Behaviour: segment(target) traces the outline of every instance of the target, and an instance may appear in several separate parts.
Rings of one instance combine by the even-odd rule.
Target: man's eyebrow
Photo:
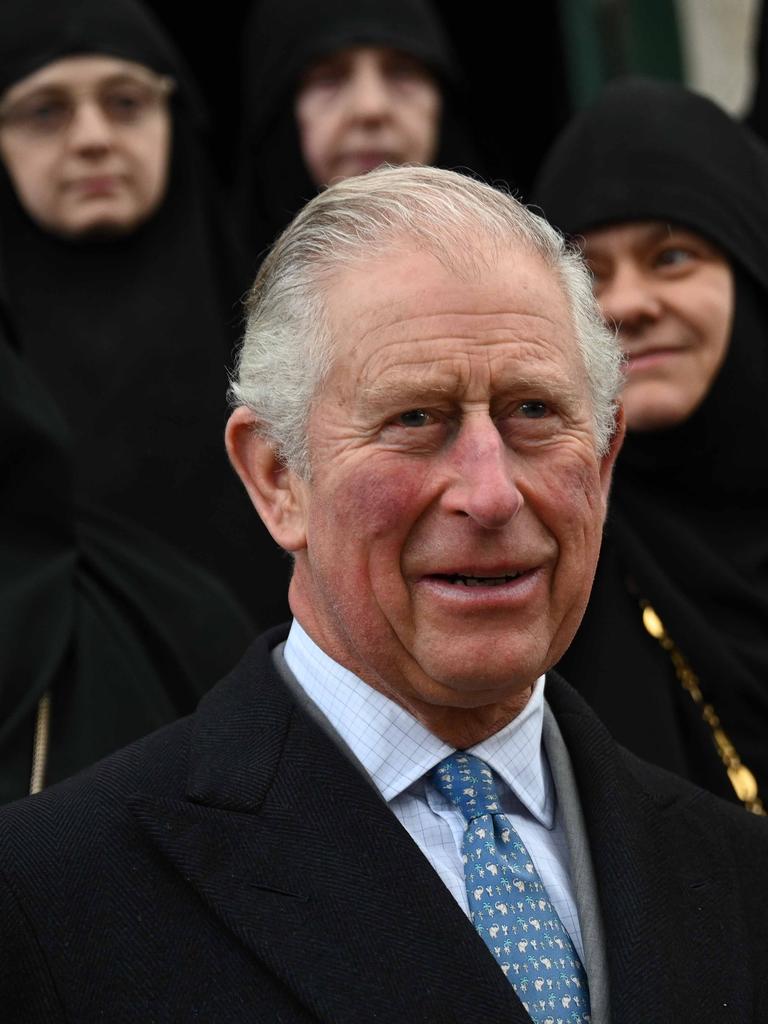
[[[396,378],[379,378],[366,383],[357,390],[357,397],[366,404],[386,404],[392,402],[398,405],[423,404],[432,399],[439,399],[455,395],[457,390],[457,380],[427,380]],[[547,379],[534,376],[516,376],[507,382],[503,381],[495,388],[490,403],[495,404],[505,396],[538,397],[556,401],[570,407],[578,405],[583,399],[583,391],[567,378]]]
[[[364,384],[357,392],[359,398],[366,402],[375,403],[383,403],[396,400],[398,404],[421,401],[436,397],[443,397],[456,392],[456,379],[443,381],[397,377],[393,375],[388,379],[379,377]]]
[[[546,379],[534,376],[516,376],[507,386],[501,385],[492,398],[492,405],[507,397],[521,397],[538,398],[557,403],[567,409],[577,408],[583,401],[585,396],[588,392],[585,388],[581,388],[565,376]]]

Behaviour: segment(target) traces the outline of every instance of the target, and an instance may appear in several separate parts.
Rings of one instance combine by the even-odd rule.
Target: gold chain
[[[51,705],[51,696],[50,691],[46,691],[40,699],[38,703],[33,744],[32,768],[29,792],[35,794],[41,791],[44,787],[48,753],[50,729]]]
[[[759,795],[757,782],[754,775],[747,766],[743,764],[733,744],[723,729],[719,718],[711,704],[706,702],[701,691],[698,678],[683,655],[669,636],[660,618],[649,602],[641,599],[642,621],[646,630],[670,656],[677,678],[699,708],[703,719],[710,728],[717,752],[726,769],[731,784],[738,798],[749,812],[758,815],[766,815],[766,811]]]

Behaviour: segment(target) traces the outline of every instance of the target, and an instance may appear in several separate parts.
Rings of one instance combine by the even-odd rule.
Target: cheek
[[[39,153],[30,154],[10,148],[1,150],[7,173],[19,202],[33,219],[39,220],[49,216],[56,205],[58,193],[56,182],[58,162],[53,154],[47,155]]]
[[[732,327],[732,311],[730,306],[725,308],[720,307],[714,310],[712,318],[702,327],[705,332],[705,355],[707,378],[705,382],[707,392],[723,363],[729,346]]]
[[[434,158],[438,144],[439,124],[441,104],[439,94],[427,96],[402,108],[401,124],[405,135],[409,151],[406,155],[409,162],[428,163]]]
[[[333,111],[308,102],[298,102],[295,115],[302,157],[316,185],[324,184],[330,173],[329,163],[338,129],[339,119]]]
[[[131,157],[133,165],[133,175],[137,200],[142,206],[138,214],[148,214],[159,204],[166,192],[170,170],[171,150],[171,139],[170,124],[162,122],[136,139],[132,148]]]
[[[602,489],[596,461],[578,458],[563,461],[549,472],[539,492],[543,500],[542,517],[558,542],[562,563],[580,570],[586,558],[596,557],[601,538],[604,514]]]
[[[351,523],[363,524],[364,533],[371,541],[387,539],[404,531],[417,512],[414,508],[421,490],[421,475],[394,469],[389,470],[371,466],[369,470],[356,472],[340,485],[333,495],[332,504],[335,513]]]
[[[698,338],[699,362],[712,375],[706,382],[707,388],[720,367],[728,347],[732,326],[734,306],[734,285],[732,272],[728,264],[723,260],[719,263],[706,268],[706,277],[702,271],[696,293],[692,290],[685,295],[686,305],[682,315],[687,318],[694,334]]]
[[[359,469],[340,480],[336,486],[325,494],[320,515],[322,522],[310,518],[308,542],[312,548],[313,529],[322,529],[327,558],[354,563],[356,572],[366,575],[370,566],[376,566],[375,577],[368,585],[377,589],[400,578],[399,569],[403,549],[410,533],[423,508],[423,473],[394,466],[385,467],[371,459],[371,468]],[[315,541],[320,539],[315,532]]]

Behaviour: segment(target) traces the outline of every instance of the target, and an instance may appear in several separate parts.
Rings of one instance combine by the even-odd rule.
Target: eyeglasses
[[[121,76],[98,85],[94,88],[75,91],[58,85],[42,88],[0,110],[0,128],[34,139],[48,139],[63,133],[70,127],[81,104],[85,102],[95,102],[105,119],[114,127],[130,127],[139,125],[164,107],[176,84],[171,77],[158,76],[152,80]]]

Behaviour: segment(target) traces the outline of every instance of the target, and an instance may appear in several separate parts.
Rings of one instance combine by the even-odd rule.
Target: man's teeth
[[[511,574],[495,577],[487,577],[467,576],[458,574],[450,575],[446,577],[449,582],[453,584],[462,584],[468,587],[493,586],[500,586],[517,578],[523,573],[516,572]]]

